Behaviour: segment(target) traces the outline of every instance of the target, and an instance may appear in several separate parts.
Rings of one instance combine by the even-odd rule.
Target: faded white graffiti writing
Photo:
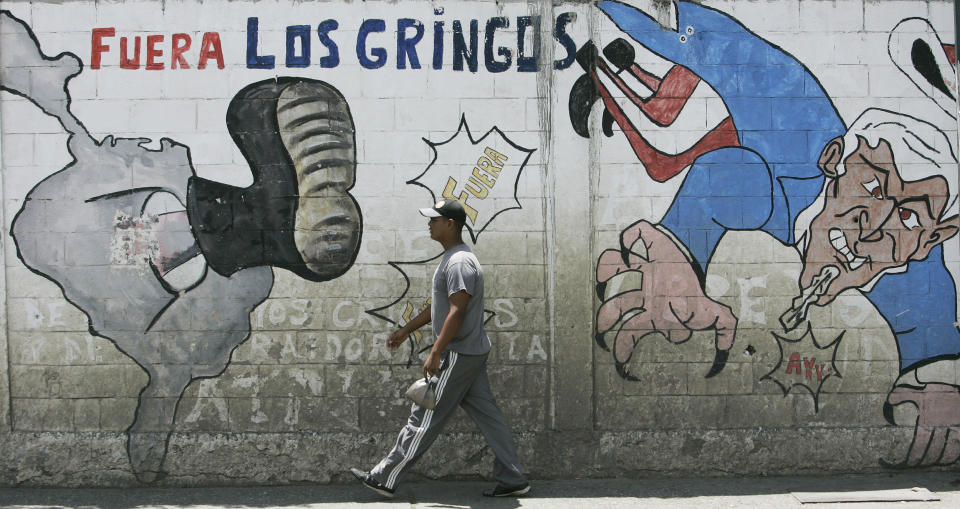
[[[519,320],[517,316],[514,312],[514,303],[509,299],[502,298],[494,300],[494,310],[496,314],[494,318],[494,325],[499,328],[506,328],[511,327],[517,324]]]
[[[37,329],[45,327],[55,327],[64,325],[62,321],[62,314],[63,301],[48,301],[41,303],[40,301],[31,299],[24,299],[23,301],[27,326],[30,329]],[[41,309],[42,304],[45,304],[46,312]]]
[[[304,325],[310,318],[307,310],[313,306],[313,302],[306,299],[294,299],[288,300],[268,299],[265,303],[257,308],[253,314],[253,322],[255,328],[263,328],[265,324],[264,320],[265,316],[268,323],[273,326],[278,326],[286,324],[297,327]]]
[[[338,328],[348,328],[361,327],[365,325],[371,329],[379,330],[384,328],[384,323],[377,320],[371,315],[364,310],[375,308],[374,303],[366,301],[356,301],[346,300],[338,303],[334,308],[332,314],[333,325]]]
[[[540,337],[537,335],[533,335],[530,340],[529,347],[526,348],[526,354],[524,357],[527,362],[531,362],[537,359],[544,361],[548,359],[546,352],[543,347]],[[507,358],[512,361],[517,361],[521,360],[517,339],[515,336],[508,339],[508,351]]]
[[[737,282],[740,289],[740,318],[741,322],[746,322],[751,321],[760,324],[766,324],[766,315],[762,308],[763,303],[761,299],[749,296],[750,291],[756,288],[766,288],[766,276],[757,276],[749,278],[737,278]]]

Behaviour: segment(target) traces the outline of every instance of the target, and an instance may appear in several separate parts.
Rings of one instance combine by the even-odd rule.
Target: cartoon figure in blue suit
[[[707,297],[703,291],[706,269],[721,237],[729,230],[762,230],[798,250],[803,260],[798,296],[779,319],[785,331],[805,323],[808,307],[828,305],[842,290],[859,289],[877,308],[893,330],[900,354],[901,373],[884,408],[886,417],[893,422],[892,406],[911,402],[919,411],[913,445],[901,466],[955,463],[960,456],[960,384],[957,380],[960,352],[955,281],[944,264],[943,244],[960,230],[957,196],[957,159],[945,134],[930,123],[910,116],[881,109],[867,109],[847,128],[815,76],[794,58],[719,11],[688,2],[677,3],[677,30],[666,29],[644,12],[618,2],[604,1],[597,6],[626,34],[651,51],[677,65],[657,86],[693,75],[712,87],[724,102],[730,117],[717,128],[727,131],[687,153],[690,168],[673,203],[658,225],[639,220],[622,232],[620,248],[602,252],[597,268],[598,294],[603,302],[597,313],[598,344],[611,348],[619,374],[633,380],[627,366],[641,341],[650,334],[661,334],[674,344],[687,340],[695,329],[715,331],[717,358],[707,377],[720,373],[734,340],[737,319],[729,308]],[[577,57],[587,71],[571,92],[571,119],[576,130],[585,135],[582,114],[597,97],[605,100],[604,131],[616,120],[655,181],[670,178],[683,168],[663,172],[656,164],[667,159],[649,159],[645,141],[613,100],[596,73],[615,74],[588,42]],[[643,273],[641,287],[607,295],[608,281],[629,272]],[[603,52],[622,71],[630,66],[620,43]],[[650,103],[637,104],[648,117]]]

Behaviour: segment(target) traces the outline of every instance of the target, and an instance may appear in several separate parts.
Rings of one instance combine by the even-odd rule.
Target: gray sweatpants
[[[399,476],[427,450],[442,430],[443,426],[460,404],[478,426],[495,456],[493,477],[501,484],[516,485],[526,483],[526,477],[518,457],[513,437],[491,391],[486,368],[487,355],[466,355],[446,351],[436,387],[437,403],[435,410],[429,410],[414,404],[408,422],[400,432],[394,448],[369,474],[388,488],[395,489]]]

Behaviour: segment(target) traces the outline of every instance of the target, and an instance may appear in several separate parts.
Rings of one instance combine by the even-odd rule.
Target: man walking
[[[524,495],[529,491],[530,485],[522,470],[512,435],[491,391],[485,364],[491,345],[483,326],[483,271],[477,258],[463,242],[461,233],[467,217],[462,206],[457,200],[441,200],[431,208],[420,208],[420,213],[429,219],[428,226],[431,238],[441,244],[445,251],[433,277],[431,310],[425,310],[389,337],[387,344],[390,349],[398,348],[412,332],[432,321],[435,342],[423,366],[424,377],[438,377],[435,383],[437,402],[433,411],[414,404],[406,426],[402,429],[392,451],[369,472],[352,468],[351,473],[367,487],[388,498],[393,498],[400,475],[428,449],[458,405],[462,406],[478,426],[495,455],[494,476],[498,483],[495,488],[483,492],[484,496],[499,497]]]

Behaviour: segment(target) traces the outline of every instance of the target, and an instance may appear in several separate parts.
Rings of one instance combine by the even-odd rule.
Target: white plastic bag
[[[421,378],[413,382],[406,391],[405,396],[416,404],[432,411],[436,406],[436,393],[432,382],[426,378]]]

